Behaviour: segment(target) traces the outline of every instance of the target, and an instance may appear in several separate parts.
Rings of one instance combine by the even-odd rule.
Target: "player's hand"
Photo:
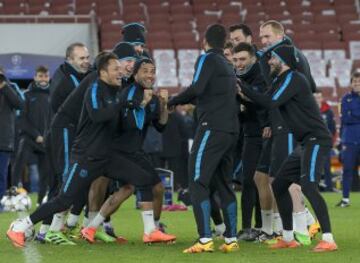
[[[175,106],[170,106],[169,108],[168,106],[168,111],[169,113],[173,113],[175,110]]]
[[[159,99],[166,104],[167,104],[167,103],[169,99],[169,95],[168,90],[164,89],[161,89],[159,93]]]
[[[265,127],[263,130],[263,132],[262,137],[265,138],[270,138],[272,133],[271,130],[271,128],[269,127]]]
[[[144,93],[143,100],[141,103],[141,106],[145,107],[151,100],[153,95],[153,90],[151,89],[144,89]]]
[[[35,141],[37,141],[35,142],[40,144],[44,142],[44,140],[43,136],[38,136]]]
[[[7,82],[5,81],[7,81],[6,76],[2,73],[0,73],[0,89],[4,88]]]
[[[0,84],[0,90],[4,88],[6,84],[6,82],[5,81],[1,81]]]

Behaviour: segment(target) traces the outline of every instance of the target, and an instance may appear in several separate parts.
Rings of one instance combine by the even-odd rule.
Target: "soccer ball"
[[[33,226],[25,230],[24,235],[25,233],[25,241],[28,242],[33,240],[35,236],[35,230]],[[10,226],[10,229],[13,230],[14,224],[19,221],[26,220],[24,219],[19,219],[15,220]]]
[[[13,211],[15,210],[13,205],[14,203],[14,198],[16,197],[8,195],[4,195],[1,200],[1,202],[0,200],[1,206],[2,206],[4,211]]]
[[[28,211],[30,208],[31,210],[31,204],[32,206],[31,200],[29,196],[25,194],[18,194],[18,195],[14,197],[13,204],[15,211]]]

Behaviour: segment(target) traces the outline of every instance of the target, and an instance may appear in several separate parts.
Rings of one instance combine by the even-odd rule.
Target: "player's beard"
[[[40,88],[43,89],[47,89],[49,86],[49,82],[42,81],[40,82],[35,82],[35,85]]]
[[[281,64],[278,64],[270,66],[271,67],[270,70],[270,76],[273,78],[275,78],[280,74],[281,70]]]
[[[147,89],[151,89],[153,87],[154,83],[154,81],[146,81],[142,79],[143,80],[139,80],[140,85],[143,87]]]

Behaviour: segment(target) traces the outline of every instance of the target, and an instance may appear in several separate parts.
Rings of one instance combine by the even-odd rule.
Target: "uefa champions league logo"
[[[22,63],[22,59],[21,55],[14,55],[11,57],[11,61],[14,66],[15,67],[19,67]]]

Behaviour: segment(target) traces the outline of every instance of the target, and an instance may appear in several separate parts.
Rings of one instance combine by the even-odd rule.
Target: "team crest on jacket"
[[[82,169],[79,174],[81,176],[79,177],[85,178],[89,175],[88,174],[87,170],[83,169]]]

